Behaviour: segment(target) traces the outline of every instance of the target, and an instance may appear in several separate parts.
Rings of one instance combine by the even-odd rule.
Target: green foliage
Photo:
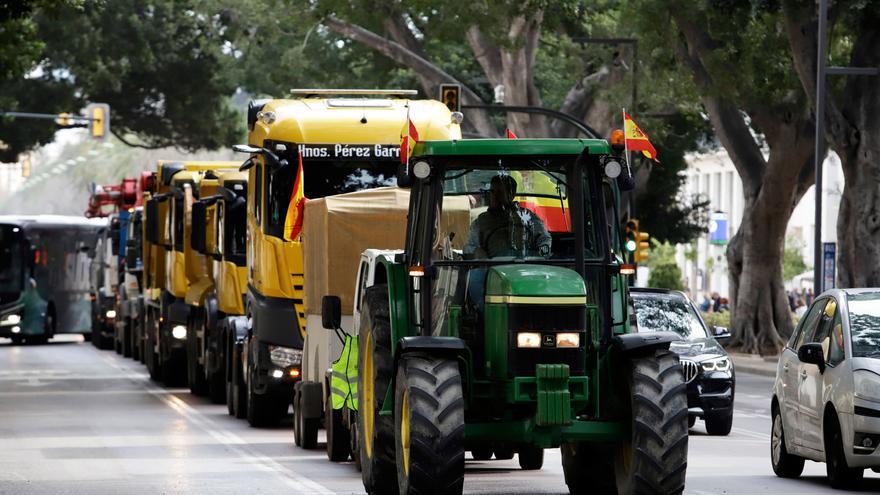
[[[683,290],[682,273],[675,258],[675,247],[668,242],[660,243],[654,239],[647,265],[650,269],[650,274],[648,284],[649,287]]]
[[[714,327],[719,327],[730,328],[731,318],[731,313],[728,311],[721,311],[717,312],[702,312],[702,316],[710,330]]]
[[[786,239],[786,244],[783,253],[783,280],[788,281],[811,268],[803,261],[802,246],[797,239],[790,237]]]

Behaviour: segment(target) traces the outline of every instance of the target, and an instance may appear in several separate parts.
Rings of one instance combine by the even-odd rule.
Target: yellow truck
[[[306,198],[317,198],[378,187],[394,185],[400,162],[400,144],[406,122],[411,119],[422,139],[461,139],[461,114],[453,113],[439,101],[408,99],[415,91],[375,90],[294,90],[293,98],[250,102],[248,112],[249,144],[237,146],[235,150],[251,154],[241,169],[249,171],[247,208],[248,226],[247,260],[248,268],[246,311],[250,324],[242,344],[241,369],[236,371],[244,380],[248,419],[252,425],[275,423],[287,410],[292,400],[296,405],[295,416],[313,428],[323,415],[323,369],[319,376],[300,376],[304,370],[302,349],[307,331],[304,266],[302,240],[309,232],[285,240],[285,228],[297,178],[301,180]],[[330,339],[328,331],[319,329],[323,337]],[[297,177],[301,159],[302,177]]]
[[[185,213],[197,195],[199,182],[220,170],[234,170],[238,162],[180,162],[160,161],[157,167],[156,193],[147,201],[144,212],[145,235],[144,256],[146,326],[145,345],[148,369],[152,378],[161,380],[169,385],[187,384],[187,363],[186,359],[187,327],[191,318],[191,308],[186,299],[190,284],[204,278],[207,270],[204,259],[191,249]]]
[[[188,359],[192,375],[191,382],[199,383],[200,391],[206,391],[213,402],[220,403],[226,401],[230,413],[244,417],[245,411],[240,377],[227,377],[227,373],[236,368],[232,367],[233,351],[246,326],[244,299],[247,279],[246,256],[246,210],[247,176],[246,172],[232,171],[217,174],[216,179],[202,181],[200,187],[200,199],[193,203],[191,214],[191,243],[193,250],[206,257],[211,282],[191,285],[188,302],[192,301],[194,317],[188,332],[193,337]]]

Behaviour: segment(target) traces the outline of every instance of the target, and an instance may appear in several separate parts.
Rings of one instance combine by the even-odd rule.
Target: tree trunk
[[[837,225],[838,265],[838,285],[842,287],[875,287],[880,285],[880,187],[880,159],[877,142],[872,151],[866,151],[858,157],[841,158],[844,164],[845,186],[841,199]],[[876,128],[872,131],[862,129],[862,139],[870,139],[879,140],[880,128]]]

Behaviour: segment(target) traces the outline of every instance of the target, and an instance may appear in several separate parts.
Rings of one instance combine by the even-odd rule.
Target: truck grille
[[[683,371],[685,383],[689,383],[695,379],[699,372],[699,366],[696,362],[689,360],[683,359],[680,361]]]

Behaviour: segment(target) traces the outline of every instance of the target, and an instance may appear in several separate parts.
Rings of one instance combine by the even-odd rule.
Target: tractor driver
[[[491,178],[490,189],[490,206],[471,225],[469,238],[462,251],[466,258],[481,259],[510,256],[524,257],[529,256],[549,257],[551,248],[551,237],[540,217],[514,201],[517,185],[513,177],[506,175],[496,175]]]

